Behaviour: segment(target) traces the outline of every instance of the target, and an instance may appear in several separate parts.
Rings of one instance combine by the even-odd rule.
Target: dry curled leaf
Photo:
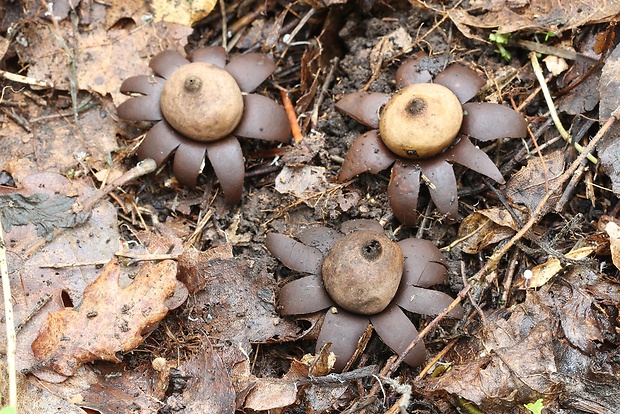
[[[486,247],[512,236],[518,229],[517,224],[507,210],[503,208],[496,207],[490,209],[480,210],[466,217],[462,222],[458,231],[457,239],[462,240],[461,247],[464,253],[473,254],[477,253]]]
[[[620,269],[620,226],[614,222],[610,221],[605,225],[605,230],[609,237],[612,261],[616,267],[616,268]]]
[[[72,376],[80,365],[96,360],[119,361],[115,353],[132,350],[143,341],[142,332],[162,319],[169,310],[163,303],[174,291],[176,284],[176,262],[168,260],[155,264],[145,263],[131,285],[123,289],[119,287],[120,266],[115,259],[108,263],[99,277],[85,289],[82,302],[77,308],[65,308],[49,314],[46,322],[32,345],[34,355],[42,364],[65,376]]]

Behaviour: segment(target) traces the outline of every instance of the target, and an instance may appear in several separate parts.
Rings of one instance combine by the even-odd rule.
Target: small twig
[[[296,26],[291,32],[291,33],[286,35],[283,39],[283,43],[285,44],[285,48],[281,54],[278,60],[278,66],[286,55],[288,51],[289,47],[293,41],[295,37],[304,26],[309,20],[316,12],[317,9],[311,8],[300,20]]]
[[[228,31],[227,27],[226,10],[225,4],[224,0],[219,0],[220,9],[222,20],[222,47],[228,51],[227,47]]]
[[[101,199],[116,188],[121,186],[132,180],[155,171],[157,167],[156,162],[151,159],[145,159],[137,164],[136,166],[123,174],[111,183],[107,184],[104,188],[99,190],[94,194],[83,201],[81,211],[88,211]]]
[[[30,133],[32,130],[27,120],[24,119],[15,113],[14,108],[9,109],[7,108],[1,108],[3,113],[14,122],[27,132]]]
[[[172,260],[177,260],[180,254],[141,254],[122,252],[116,252],[114,256],[133,259],[133,261],[151,261]]]
[[[51,82],[38,80],[33,78],[20,75],[9,72],[0,69],[0,77],[15,82],[43,88],[52,88],[55,86]]]
[[[53,298],[49,293],[45,293],[35,304],[34,308],[30,310],[30,311],[22,321],[16,326],[15,331],[17,335],[23,328],[32,318],[35,315]]]
[[[555,56],[566,59],[591,64],[596,64],[598,60],[589,56],[571,50],[535,42],[526,40],[518,40],[514,42],[510,42],[522,47],[530,51]]]
[[[373,376],[376,366],[374,365],[369,365],[358,369],[338,374],[334,373],[318,377],[311,376],[294,381],[298,386],[312,384],[340,384]]]
[[[548,191],[549,189],[549,172],[547,164],[538,144],[536,138],[531,129],[529,125],[527,125],[527,130],[535,147],[537,154],[539,157],[543,171],[545,182],[545,190]]]
[[[210,209],[205,212],[205,213],[199,220],[193,233],[187,240],[184,244],[184,247],[187,248],[191,246],[195,247],[200,238],[205,227],[213,215],[213,211]]]
[[[562,195],[556,204],[554,208],[556,212],[562,211],[565,204],[567,203],[580,180],[588,165],[586,162],[582,162],[577,170],[566,187]],[[584,125],[578,132],[577,136],[584,135],[594,122],[593,120],[588,120]]]
[[[500,302],[506,307],[510,298],[510,292],[517,264],[520,262],[517,259],[518,255],[522,253],[516,248],[508,260],[509,263],[508,268],[504,275],[503,282],[503,292],[501,297]]]
[[[255,20],[273,8],[277,3],[273,0],[259,2],[259,6],[254,10],[250,12],[246,13],[239,19],[230,25],[227,32],[231,35],[234,35],[241,31],[243,28],[251,24]],[[211,45],[216,45],[221,44],[221,40],[217,39]],[[228,46],[231,47],[230,43]],[[224,3],[224,0],[221,1]]]
[[[17,407],[17,395],[16,356],[16,334],[14,322],[14,317],[13,306],[11,298],[11,292],[10,281],[7,263],[6,252],[6,246],[4,241],[2,224],[0,219],[0,271],[2,283],[5,313],[4,320],[6,331],[6,341],[7,339],[6,349],[7,367],[9,383],[9,406]]]
[[[468,291],[467,296],[472,305],[480,316],[483,326],[486,326],[487,324],[486,318],[484,313],[477,301],[474,298],[470,292]],[[465,286],[467,284],[467,279],[465,267],[465,262],[462,260],[460,260],[460,267],[462,280]]]
[[[297,118],[296,112],[294,107],[290,99],[286,90],[280,87],[277,88],[280,89],[282,99],[284,106],[291,128],[294,141],[295,144],[299,143],[303,139]]]
[[[535,52],[531,52],[530,57],[533,69],[536,77],[540,84],[552,118],[557,129],[567,143],[571,144],[571,139],[570,135],[563,126],[560,120],[542,71]],[[576,148],[578,152],[583,153],[584,149],[579,143],[573,142],[574,147]],[[588,160],[595,164],[599,161],[592,155],[588,153]]]
[[[459,339],[453,339],[450,343],[443,348],[420,372],[416,378],[417,381],[423,379],[433,366],[437,363],[455,346]]]
[[[496,189],[486,177],[482,177],[483,183],[495,194],[497,198],[507,211],[508,211],[512,218],[519,227],[521,227],[523,223],[512,206],[508,202],[502,193]],[[546,187],[547,191],[548,189],[547,185]]]
[[[46,264],[42,264],[37,267],[41,268],[53,268],[51,269],[70,268],[82,267],[93,266],[100,266],[109,263],[109,258],[104,260],[95,261],[87,262],[77,262],[79,263],[73,262],[60,263]]]
[[[339,59],[338,57],[334,57],[331,62],[331,67],[326,77],[325,78],[317,99],[315,100],[315,104],[310,118],[311,120],[310,125],[312,129],[316,129],[318,122],[319,115],[319,111],[325,96],[327,94],[329,87],[334,80],[336,68],[338,67]]]
[[[30,124],[38,123],[38,122],[61,118],[66,118],[74,114],[72,109],[71,111],[59,112],[55,114],[52,114],[39,117],[33,118],[29,120]],[[90,109],[99,105],[99,102],[94,101],[81,105],[77,108],[78,114],[88,111]]]
[[[42,98],[33,92],[33,91],[24,89],[26,90],[22,90],[23,95],[32,100],[38,105],[44,107],[47,105],[47,102]],[[25,104],[24,102],[24,106],[26,106]]]
[[[424,213],[422,217],[422,220],[419,226],[416,234],[416,238],[422,238],[424,237],[424,233],[430,217],[431,211],[434,206],[434,205],[433,201],[429,199],[429,200]]]

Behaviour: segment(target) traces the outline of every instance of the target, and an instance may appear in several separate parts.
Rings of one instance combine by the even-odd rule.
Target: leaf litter
[[[499,64],[487,45],[463,39],[451,24],[467,37],[486,40],[491,28],[530,39],[533,30],[562,32],[605,19],[617,13],[615,1],[596,8],[586,1],[577,15],[571,3],[553,11],[544,0],[529,4],[482,2],[474,14],[459,6],[449,10],[427,3],[396,4],[390,10],[373,1],[352,11],[343,1],[292,4],[288,10],[269,2],[230,3],[226,8],[230,36],[221,37],[223,19],[216,11],[193,29],[141,18],[153,11],[139,0],[120,5],[82,2],[73,7],[92,16],[60,20],[56,30],[37,3],[28,16],[35,23],[18,27],[24,41],[15,46],[25,74],[55,83],[56,92],[39,91],[47,105],[34,104],[20,89],[6,90],[0,103],[13,103],[12,119],[2,112],[1,164],[22,188],[41,169],[71,176],[54,192],[10,191],[1,201],[10,265],[17,321],[19,369],[38,378],[27,385],[28,398],[51,402],[44,409],[32,401],[22,412],[75,412],[67,402],[102,412],[213,412],[262,410],[336,412],[364,405],[368,412],[396,412],[402,403],[412,411],[421,407],[448,413],[459,397],[493,413],[526,412],[524,405],[542,399],[546,408],[560,412],[613,412],[618,381],[612,348],[617,344],[617,211],[616,124],[597,148],[601,166],[586,165],[581,171],[590,191],[585,197],[583,184],[572,190],[561,180],[576,156],[552,141],[554,129],[544,130],[545,106],[532,93],[531,72],[523,59]],[[425,340],[434,357],[454,337],[453,348],[441,358],[452,370],[431,379],[401,367],[398,379],[413,386],[415,403],[388,389],[382,401],[374,377],[380,364],[389,377],[390,354],[372,337],[357,369],[331,378],[328,349],[310,356],[320,317],[312,316],[298,321],[278,316],[277,289],[289,278],[265,252],[262,243],[266,230],[291,233],[316,223],[335,225],[345,217],[380,219],[399,238],[418,232],[448,250],[454,292],[483,280],[484,290],[471,289],[470,319],[456,330],[421,318],[420,327],[435,325]],[[218,188],[207,174],[202,187],[194,191],[178,187],[165,167],[156,174],[113,189],[111,203],[100,201],[88,215],[78,215],[81,196],[96,191],[84,176],[92,175],[103,181],[126,170],[140,130],[117,122],[113,107],[119,98],[118,86],[125,77],[146,72],[149,58],[164,48],[191,49],[230,40],[233,53],[260,47],[280,58],[281,67],[292,67],[303,58],[314,61],[298,91],[295,71],[278,73],[263,86],[287,85],[290,97],[304,96],[297,108],[304,138],[298,147],[282,149],[283,157],[271,166],[259,156],[246,157],[251,177],[246,204],[227,210],[213,190]],[[339,187],[330,182],[346,149],[359,131],[332,108],[340,95],[367,86],[371,91],[392,92],[393,70],[400,55],[416,51],[421,46],[434,51],[438,67],[458,60],[488,74],[519,68],[519,77],[494,88],[493,100],[531,101],[525,112],[543,150],[515,157],[520,144],[506,142],[489,151],[508,162],[503,174],[509,183],[494,196],[467,174],[457,175],[461,211],[466,216],[459,228],[438,218],[429,204],[419,228],[403,229],[390,216],[384,187],[389,177],[365,177]],[[566,95],[574,104],[557,103],[567,123],[575,113],[596,119],[595,101],[600,94],[600,120],[604,123],[616,107],[617,48],[612,44],[599,81],[599,94],[588,93],[596,76]],[[124,325],[122,303],[132,304],[133,292],[149,286],[158,292],[154,297],[140,296],[137,304],[153,304],[141,319],[130,312]],[[538,280],[536,289],[525,285],[524,271],[553,267]],[[493,261],[513,240],[530,220],[535,222],[501,262]],[[110,318],[96,332],[117,334],[111,342],[87,329],[103,314]],[[563,191],[577,191],[561,211],[554,207]],[[119,284],[110,270],[116,253],[123,270]],[[329,91],[321,85],[332,68],[338,74]],[[579,238],[587,239],[590,259],[581,260]],[[160,259],[179,259],[179,283],[172,268]],[[333,66],[326,56],[333,50],[347,50]],[[164,265],[166,276],[158,285],[156,263]],[[7,19],[22,19],[8,7]],[[486,263],[502,265],[485,274]],[[34,186],[46,188],[50,175]],[[364,14],[365,7],[373,7],[373,16]],[[11,22],[0,19],[4,32]],[[308,12],[308,21],[294,20]],[[63,49],[62,40],[77,53]],[[297,23],[302,31],[289,32]],[[572,220],[581,213],[588,219]]]
[[[106,266],[96,280],[85,288],[81,303],[74,308],[68,307],[49,314],[37,337],[32,344],[32,349],[41,369],[49,367],[61,375],[72,376],[80,365],[97,360],[120,361],[115,353],[131,351],[143,341],[142,332],[162,319],[169,310],[163,303],[173,293],[176,283],[176,264],[170,260],[160,262],[156,264],[147,263],[142,265],[131,286],[121,289],[119,285],[120,267],[118,261],[112,260]]]

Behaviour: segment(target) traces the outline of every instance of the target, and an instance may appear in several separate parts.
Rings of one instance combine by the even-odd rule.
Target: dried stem
[[[0,70],[0,77],[15,82],[43,88],[52,88],[55,86],[51,82],[43,81],[28,77],[16,74],[2,70]]]
[[[7,343],[6,347],[7,367],[9,382],[9,405],[13,407],[17,407],[17,395],[16,356],[16,334],[14,322],[14,318],[13,305],[11,299],[11,293],[10,282],[7,263],[6,252],[6,246],[3,237],[3,230],[1,220],[0,221],[0,273],[2,282],[5,314],[5,323]]]
[[[571,136],[565,129],[562,124],[557,113],[554,103],[547,85],[535,52],[531,52],[530,57],[533,69],[537,79],[541,86],[544,97],[557,130],[567,143],[571,143]],[[584,148],[578,143],[574,141],[573,145],[580,153],[584,153]],[[595,164],[599,161],[593,155],[589,154],[587,155],[588,160]]]

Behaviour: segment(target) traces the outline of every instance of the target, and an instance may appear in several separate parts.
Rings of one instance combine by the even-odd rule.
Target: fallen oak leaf
[[[85,288],[82,302],[77,308],[66,308],[50,313],[39,334],[32,344],[33,353],[43,367],[49,367],[58,373],[67,376],[73,375],[82,364],[96,360],[104,360],[120,362],[115,352],[124,352],[134,349],[143,341],[142,333],[163,318],[169,310],[163,303],[173,292],[177,283],[176,276],[176,261],[166,260],[156,264],[148,263],[143,264],[132,284],[122,289],[119,285],[120,267],[116,259],[108,263],[99,277],[91,284]]]

